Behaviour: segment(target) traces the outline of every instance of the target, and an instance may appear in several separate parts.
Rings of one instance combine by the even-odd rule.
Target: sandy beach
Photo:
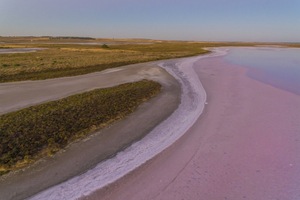
[[[288,200],[300,199],[300,159],[299,155],[300,147],[300,122],[300,97],[292,93],[275,88],[247,77],[245,68],[227,63],[220,57],[203,59],[196,63],[194,68],[202,83],[207,93],[207,103],[204,112],[192,127],[175,143],[151,160],[118,181],[82,199],[91,200],[117,200],[121,199],[140,200],[165,200],[170,199],[179,200],[183,199],[188,200],[228,199],[233,200],[247,199],[256,200],[269,200],[273,199]]]

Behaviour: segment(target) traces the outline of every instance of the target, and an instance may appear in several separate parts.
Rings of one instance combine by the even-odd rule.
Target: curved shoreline
[[[156,127],[140,141],[138,141],[118,154],[114,157],[99,164],[94,168],[61,184],[48,189],[34,196],[29,199],[59,199],[62,197],[66,199],[77,199],[90,194],[97,190],[110,184],[124,176],[149,160],[179,139],[193,124],[196,121],[203,111],[206,99],[206,93],[197,75],[194,73],[193,64],[200,59],[207,57],[218,56],[222,55],[224,52],[218,52],[213,54],[189,58],[165,61],[159,65],[165,69],[177,79],[180,83],[182,88],[181,103],[178,108],[173,114]]]
[[[204,112],[193,126],[188,130],[186,134],[157,156],[148,162],[116,182],[82,199],[87,200],[121,200],[125,199],[136,200],[153,200],[172,199],[176,200],[189,199],[264,199],[268,200],[275,199],[296,199],[300,198],[299,183],[300,169],[296,166],[300,164],[299,154],[300,147],[299,138],[300,127],[298,122],[300,118],[300,105],[299,96],[252,79],[247,76],[247,68],[229,63],[222,57],[202,59],[196,63],[194,69],[207,90],[209,104],[206,105]]]
[[[206,95],[200,81],[193,71],[192,67],[193,63],[202,58],[220,55],[220,52],[212,54],[188,58],[163,61],[156,61],[151,63],[131,65],[126,73],[130,76],[118,81],[125,82],[131,79],[134,81],[144,78],[148,78],[163,84],[165,89],[174,86],[174,82],[165,76],[161,77],[161,73],[162,68],[169,72],[168,76],[174,76],[179,81],[182,86],[182,101],[178,109],[174,112],[177,106],[176,101],[171,104],[166,99],[174,101],[176,91],[169,93],[166,92],[140,108],[138,112],[128,117],[131,122],[131,127],[127,127],[127,131],[123,137],[127,135],[129,130],[134,130],[138,126],[141,133],[135,136],[135,143],[111,159],[99,164],[94,168],[82,174],[82,170],[78,171],[74,170],[82,160],[83,155],[79,146],[76,151],[82,156],[78,159],[74,158],[70,159],[67,165],[72,169],[74,178],[48,189],[31,198],[34,199],[61,199],[61,197],[68,199],[76,199],[89,194],[99,189],[99,186],[103,187],[115,181],[144,163],[169,146],[182,136],[185,132],[195,121],[200,115],[204,107]],[[11,199],[22,199],[32,195],[38,191],[33,184],[30,176],[34,172],[29,172],[25,178],[29,184],[22,182],[16,185],[11,184],[11,182],[0,181],[0,198]],[[119,73],[120,76],[114,80],[124,76],[124,71],[128,66],[87,75],[83,75],[89,79],[100,74],[110,75]],[[56,174],[43,173],[40,171],[48,168],[52,168],[53,163],[46,167],[45,165],[37,169],[34,173],[39,172],[45,179],[52,178],[59,176],[65,176],[64,172],[68,172],[68,168]],[[127,119],[118,124],[108,128],[106,131],[113,133],[126,126]],[[99,158],[93,158],[93,162],[86,165],[85,170],[89,169],[98,163]],[[137,116],[144,116],[142,125],[136,125]],[[94,141],[94,145],[97,145],[94,137],[101,137],[100,134],[95,136],[94,135],[87,139],[87,142]],[[38,102],[48,101],[54,98],[62,98],[63,96],[57,97],[50,94],[49,98]],[[153,115],[153,109],[150,105],[155,105],[156,113],[162,113],[158,115]],[[69,81],[78,77],[68,77],[66,78],[58,78]],[[78,93],[84,89],[77,88],[72,93]],[[72,157],[65,152],[60,155],[64,155],[68,159]],[[119,84],[118,83],[106,83],[104,87],[110,85]],[[137,74],[132,74],[136,69],[140,69]],[[188,79],[193,79],[195,83],[191,84]],[[152,67],[155,63],[160,65],[160,67]],[[25,84],[32,84],[32,81],[26,81]],[[92,155],[95,149],[91,148],[90,153]],[[48,188],[51,184],[46,187],[44,182],[42,188]],[[1,84],[10,87],[10,83]],[[146,135],[142,140],[138,141],[144,134]],[[99,174],[96,170],[100,170],[103,174]],[[46,85],[52,80],[46,80]],[[78,156],[73,153],[73,158]],[[93,86],[93,88],[99,88],[99,86]],[[125,155],[131,154],[131,158]],[[112,169],[118,170],[112,173]],[[111,174],[117,175],[111,178]],[[164,123],[158,124],[165,119]],[[148,142],[148,147],[144,142]],[[102,159],[107,157],[107,153]],[[29,100],[25,106],[28,106]],[[177,127],[173,126],[175,122]],[[108,77],[109,80],[113,75]],[[143,111],[148,110],[148,113]],[[65,178],[60,180],[67,180]],[[169,106],[168,109],[165,105]],[[79,81],[79,84],[83,83]],[[151,131],[154,126],[155,128]]]

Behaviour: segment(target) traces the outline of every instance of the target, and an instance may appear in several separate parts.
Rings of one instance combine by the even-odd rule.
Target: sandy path
[[[39,81],[29,81],[6,83],[0,83],[0,114],[14,111],[22,108],[41,103],[66,97],[78,93],[98,88],[110,87],[124,83],[137,81],[143,79],[151,79],[155,81],[164,82],[166,77],[162,72],[161,68],[150,63],[146,64],[137,64],[106,70],[99,72],[83,75],[63,78],[59,78]]]
[[[170,147],[150,161],[120,180],[103,189],[83,199],[119,200],[123,199],[138,200],[165,200],[169,199],[178,200],[205,200],[222,199],[238,200],[242,199],[261,200],[272,200],[276,199],[285,200],[293,200],[300,199],[300,122],[300,97],[296,95],[253,80],[245,76],[245,69],[237,66],[230,65],[219,58],[210,58],[200,61],[195,68],[206,90],[208,97],[208,103],[203,114],[189,131],[179,140]]]

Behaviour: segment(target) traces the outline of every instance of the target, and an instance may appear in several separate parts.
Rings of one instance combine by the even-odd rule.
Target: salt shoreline
[[[206,100],[206,93],[192,67],[194,62],[202,58],[222,55],[226,52],[223,51],[215,53],[191,58],[179,59],[175,61],[165,61],[159,65],[166,70],[178,80],[182,87],[182,97],[180,106],[171,116],[159,125],[141,140],[135,143],[123,151],[119,153],[113,158],[101,163],[94,168],[83,174],[73,178],[61,184],[48,189],[30,198],[31,200],[40,199],[59,199],[63,197],[65,199],[77,199],[90,194],[114,182],[132,171],[171,145],[183,135],[192,125],[198,118],[203,111]]]

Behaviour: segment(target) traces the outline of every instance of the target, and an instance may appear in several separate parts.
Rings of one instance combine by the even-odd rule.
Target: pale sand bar
[[[247,77],[245,68],[227,63],[220,57],[202,59],[195,65],[195,69],[206,91],[208,104],[201,116],[182,138],[151,160],[118,181],[101,190],[83,199],[92,200],[121,200],[125,199],[136,200],[212,200],[219,199],[238,200],[242,199],[261,200],[293,200],[300,199],[300,118],[300,96],[267,85]]]

